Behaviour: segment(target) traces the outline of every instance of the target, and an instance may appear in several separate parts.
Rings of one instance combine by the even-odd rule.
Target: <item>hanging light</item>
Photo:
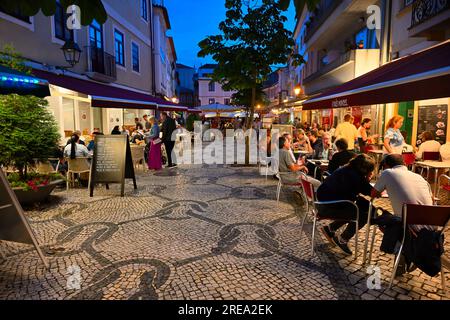
[[[82,50],[79,47],[73,40],[67,40],[61,49],[63,51],[65,58],[66,61],[73,67],[79,62],[81,55]]]
[[[294,91],[295,95],[298,96],[299,96],[302,91],[302,89],[300,85],[301,84],[299,84],[295,86]]]

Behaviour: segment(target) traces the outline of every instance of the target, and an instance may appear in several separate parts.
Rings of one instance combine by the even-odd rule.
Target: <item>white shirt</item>
[[[441,145],[438,141],[433,140],[429,140],[424,142],[419,146],[419,148],[416,154],[416,158],[418,159],[422,159],[423,155],[423,152],[439,152]]]
[[[373,188],[380,193],[386,190],[389,196],[395,215],[401,217],[402,215],[402,208],[404,203],[408,204],[433,205],[432,197],[428,183],[423,177],[410,171],[404,166],[397,166],[393,168],[384,170]]]
[[[75,156],[76,158],[81,157],[88,157],[89,155],[89,151],[86,146],[82,145],[77,143],[76,145],[75,143]],[[69,144],[65,147],[64,152],[64,156],[68,158],[71,156],[71,144]]]
[[[346,139],[346,140],[348,144],[348,150],[354,150],[355,148],[355,141],[358,137],[358,131],[354,125],[349,122],[345,122],[338,125],[335,132],[336,140],[342,138]]]

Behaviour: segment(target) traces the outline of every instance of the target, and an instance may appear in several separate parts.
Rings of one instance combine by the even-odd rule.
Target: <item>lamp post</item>
[[[81,55],[82,50],[79,47],[73,40],[67,40],[61,49],[63,51],[66,62],[68,62],[72,68],[79,62]]]
[[[302,93],[302,89],[300,84],[299,84],[295,86],[294,89],[295,96],[297,97]]]

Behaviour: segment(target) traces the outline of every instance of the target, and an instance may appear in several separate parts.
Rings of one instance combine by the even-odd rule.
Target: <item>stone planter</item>
[[[21,205],[28,205],[41,202],[46,200],[57,185],[63,182],[63,180],[57,180],[50,182],[47,186],[39,186],[37,191],[32,190],[28,191],[24,191],[23,188],[13,188],[13,192],[14,191]]]

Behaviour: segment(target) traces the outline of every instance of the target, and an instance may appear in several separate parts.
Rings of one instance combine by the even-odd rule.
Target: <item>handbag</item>
[[[159,138],[153,140],[153,144],[158,144],[162,143],[162,140]]]

